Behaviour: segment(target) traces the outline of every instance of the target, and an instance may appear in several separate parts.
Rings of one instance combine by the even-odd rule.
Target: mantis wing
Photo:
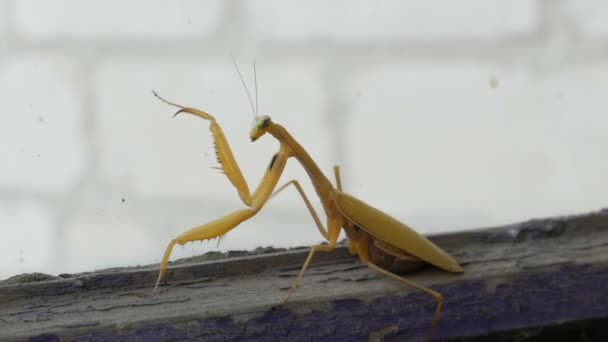
[[[454,258],[442,250],[426,238],[398,220],[383,212],[350,195],[342,192],[338,192],[335,201],[340,211],[346,218],[378,239],[394,246],[427,262],[445,270],[453,272],[463,272],[462,268]]]

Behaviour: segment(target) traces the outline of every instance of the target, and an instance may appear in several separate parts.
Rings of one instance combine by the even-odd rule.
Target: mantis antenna
[[[238,74],[243,85],[247,95],[253,112],[254,118],[257,117],[256,110],[249,92],[242,75],[240,71],[237,63],[233,55],[231,53],[231,57]],[[257,85],[256,87],[256,97],[257,95]],[[256,105],[257,103],[257,98],[256,100]]]
[[[257,79],[256,62],[254,58],[253,63],[254,78],[255,94],[255,110],[256,116],[259,115],[258,104],[258,90]]]

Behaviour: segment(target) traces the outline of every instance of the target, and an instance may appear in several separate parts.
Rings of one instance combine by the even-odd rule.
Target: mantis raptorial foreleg
[[[183,245],[188,242],[197,241],[201,241],[222,236],[242,222],[256,214],[258,210],[252,209],[245,209],[230,214],[224,217],[200,226],[191,229],[181,234],[176,238],[171,241],[166,249],[161,262],[159,276],[155,286],[154,291],[157,292],[160,283],[164,278],[168,261],[173,248],[176,244]]]
[[[317,214],[312,205],[298,181],[294,179],[287,182],[280,187],[271,195],[270,199],[271,199],[290,185],[294,184],[293,185],[297,190],[301,196],[305,203],[310,213],[313,218],[318,229],[325,239],[328,239],[328,235],[327,231],[323,226]]]
[[[196,227],[182,234],[171,241],[166,250],[160,265],[160,270],[158,279],[155,288],[156,292],[160,283],[164,278],[166,268],[172,249],[175,244],[183,245],[188,242],[205,240],[220,237],[246,220],[253,216],[260,210],[270,197],[272,190],[276,185],[283,171],[289,154],[282,148],[273,159],[271,166],[266,172],[256,191],[251,195],[246,198],[246,203],[251,203],[249,208],[232,213],[226,216],[201,226]]]
[[[164,100],[155,93],[158,98],[167,103],[180,108],[176,115],[183,112],[191,114],[212,122],[210,128],[213,135],[217,156],[223,171],[237,190],[241,199],[250,208],[234,212],[226,216],[211,222],[191,229],[171,241],[166,249],[161,262],[159,276],[155,288],[156,292],[160,283],[164,278],[169,257],[175,244],[183,245],[188,242],[205,240],[220,237],[244,221],[255,215],[267,202],[283,171],[287,160],[291,155],[288,149],[282,146],[279,151],[273,158],[262,180],[254,192],[250,194],[248,186],[232,153],[229,145],[220,127],[212,116],[200,110],[184,107]]]
[[[235,159],[230,146],[220,126],[212,115],[200,110],[183,106],[166,100],[158,95],[156,92],[152,92],[157,98],[166,103],[181,109],[174,114],[175,116],[181,113],[187,113],[201,118],[210,121],[209,128],[212,134],[216,151],[216,156],[221,169],[226,176],[236,189],[243,203],[249,206],[252,204],[249,188]]]

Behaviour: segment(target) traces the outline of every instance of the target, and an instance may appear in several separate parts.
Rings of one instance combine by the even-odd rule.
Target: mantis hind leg
[[[416,283],[408,280],[381,267],[372,262],[369,257],[369,250],[368,252],[369,241],[360,241],[362,242],[357,244],[358,253],[362,262],[371,269],[379,273],[394,279],[409,286],[424,292],[434,298],[437,302],[436,308],[433,316],[429,333],[426,340],[430,341],[436,326],[441,310],[443,303],[443,297],[440,293]]]

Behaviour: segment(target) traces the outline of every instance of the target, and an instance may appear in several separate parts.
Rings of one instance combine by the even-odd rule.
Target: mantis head
[[[270,129],[273,127],[271,118],[268,116],[258,116],[258,103],[257,80],[257,74],[255,64],[255,58],[253,64],[254,75],[255,93],[255,105],[249,92],[234,56],[231,55],[233,63],[236,69],[240,79],[242,83],[246,93],[249,100],[254,118],[252,122],[252,127],[250,133],[250,138],[252,142],[255,141],[263,135]]]
[[[268,129],[272,125],[272,121],[270,117],[265,115],[263,116],[257,116],[253,119],[252,126],[250,133],[250,138],[252,142],[255,141],[266,133]]]

